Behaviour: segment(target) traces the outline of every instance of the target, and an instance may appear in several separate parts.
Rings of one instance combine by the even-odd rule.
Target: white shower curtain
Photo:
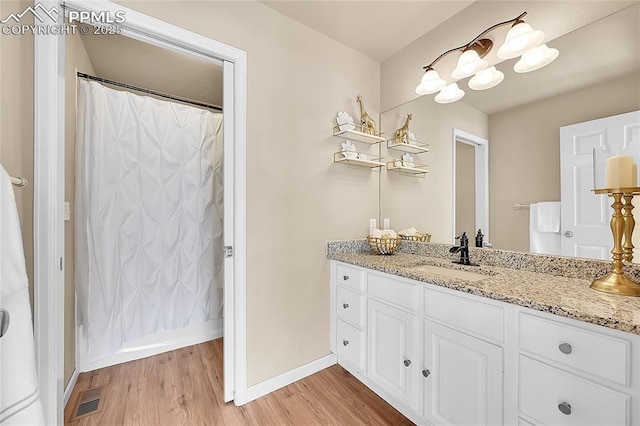
[[[108,88],[98,83],[81,80],[79,84],[76,148],[75,247],[76,289],[83,323],[88,337],[88,359],[93,361],[118,351],[124,342],[138,339],[164,329],[176,329],[222,316],[222,141],[221,134],[222,114]]]

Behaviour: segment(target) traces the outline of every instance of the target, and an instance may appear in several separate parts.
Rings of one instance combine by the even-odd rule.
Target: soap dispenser
[[[482,248],[483,246],[483,240],[484,234],[482,234],[481,229],[478,229],[478,231],[475,238],[476,246]]]

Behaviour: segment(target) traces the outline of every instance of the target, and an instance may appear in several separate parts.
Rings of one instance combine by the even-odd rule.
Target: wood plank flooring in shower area
[[[240,407],[223,403],[222,338],[213,341],[86,373],[80,375],[65,410],[65,424],[70,425],[297,425],[411,425],[412,423],[338,365],[333,366]],[[79,401],[86,390],[101,388],[100,409],[96,412],[72,421]]]

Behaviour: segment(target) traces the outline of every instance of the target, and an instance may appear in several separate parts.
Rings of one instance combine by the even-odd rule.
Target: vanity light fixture
[[[450,103],[461,99],[465,93],[456,83],[460,80],[472,76],[468,84],[472,90],[484,90],[494,87],[503,81],[505,75],[484,58],[491,50],[494,44],[490,37],[490,33],[497,28],[511,24],[512,28],[508,32],[503,43],[498,49],[496,56],[500,59],[508,59],[521,56],[520,60],[514,65],[514,72],[525,73],[539,69],[547,65],[557,58],[559,53],[557,49],[550,48],[545,44],[541,44],[544,39],[544,33],[534,29],[522,19],[528,12],[524,12],[515,18],[496,24],[484,31],[468,43],[444,52],[428,65],[422,67],[425,71],[420,83],[415,90],[417,94],[422,95],[440,92],[434,99],[439,103]],[[448,81],[440,77],[434,67],[442,58],[454,52],[462,52],[459,57],[455,68],[451,73]]]
[[[456,101],[462,98],[466,93],[458,87],[457,83],[454,82],[448,85],[441,90],[439,94],[435,97],[435,101],[442,104],[451,103]]]

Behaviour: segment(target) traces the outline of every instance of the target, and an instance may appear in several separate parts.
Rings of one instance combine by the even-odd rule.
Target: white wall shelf
[[[371,144],[377,144],[386,140],[378,134],[374,135],[362,132],[360,126],[356,126],[354,129],[347,129],[341,130],[340,126],[336,125],[333,129],[333,135],[339,137],[353,141]]]
[[[396,166],[394,162],[399,160],[393,160],[395,161],[390,161],[386,163],[386,169],[389,171],[394,171],[398,172],[402,174],[413,175],[423,177],[429,172],[428,165],[414,164],[414,167]]]
[[[349,158],[345,157],[342,152],[335,152],[334,155],[334,163],[340,163],[363,168],[371,168],[369,169],[384,167],[384,163],[380,162],[378,157],[371,159]]]
[[[387,148],[401,151],[406,152],[417,154],[429,152],[429,146],[428,144],[412,140],[410,143],[404,142],[397,142],[396,139],[388,139],[387,142]]]

